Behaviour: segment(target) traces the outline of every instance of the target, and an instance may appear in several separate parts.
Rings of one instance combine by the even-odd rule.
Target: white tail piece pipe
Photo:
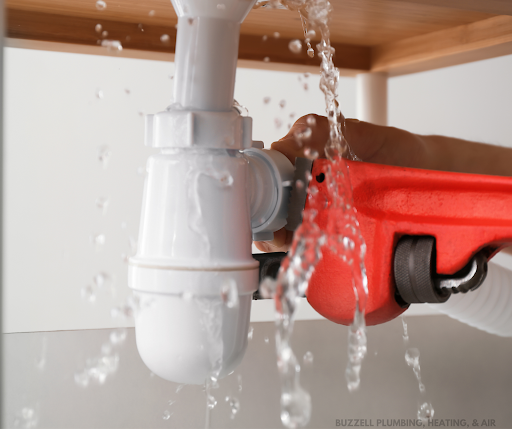
[[[252,294],[258,287],[258,262],[252,258],[252,239],[273,239],[273,233],[286,225],[287,209],[294,169],[290,161],[280,152],[262,150],[261,142],[252,142],[252,118],[242,116],[233,106],[233,99],[240,23],[251,9],[256,0],[172,0],[179,18],[176,55],[175,100],[165,111],[146,117],[145,145],[161,150],[148,159],[137,254],[129,260],[128,284],[140,301],[135,316],[136,341],[141,358],[154,373],[167,380],[187,384],[202,384],[209,376],[213,380],[229,374],[241,361],[247,345]]]
[[[428,304],[433,308],[455,319],[486,332],[505,337],[512,337],[512,271],[506,269],[492,262],[488,264],[488,273],[484,282],[477,290],[463,294],[453,294],[448,301],[442,304]]]

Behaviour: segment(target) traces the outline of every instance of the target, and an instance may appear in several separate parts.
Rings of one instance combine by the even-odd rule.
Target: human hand
[[[353,152],[363,161],[395,165],[411,166],[424,157],[425,148],[421,140],[413,134],[394,128],[377,126],[372,124],[350,119],[345,121],[344,134],[349,142]],[[308,115],[298,119],[289,131],[287,135],[271,145],[272,149],[280,151],[294,164],[296,157],[310,157],[317,154],[321,158],[326,158],[324,149],[329,136],[329,125],[326,117],[315,115]],[[266,252],[287,252],[293,240],[293,232],[283,228],[274,233],[273,241],[253,242],[259,250]]]

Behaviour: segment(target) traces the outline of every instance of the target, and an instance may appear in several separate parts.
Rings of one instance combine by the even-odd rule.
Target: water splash
[[[417,414],[417,418],[423,422],[426,425],[429,421],[433,419],[434,413],[434,409],[430,403],[424,402],[419,408]]]
[[[15,417],[13,423],[13,428],[35,428],[38,426],[39,418],[38,413],[36,407],[25,406],[20,411],[16,412]]]
[[[123,344],[127,337],[127,330],[123,328],[112,330],[109,336],[110,342],[114,345],[118,345]]]
[[[74,378],[77,385],[84,388],[88,387],[91,381],[101,385],[103,385],[108,377],[117,371],[119,362],[119,357],[118,353],[113,355],[105,355],[95,358],[87,359],[84,369],[75,373]]]
[[[240,402],[237,397],[232,397],[226,396],[225,401],[229,403],[228,404],[230,408],[230,419],[234,419],[236,415],[240,410]]]
[[[311,412],[311,400],[309,394],[303,390],[299,383],[300,367],[290,345],[295,313],[301,297],[305,295],[309,280],[321,256],[322,246],[335,254],[351,268],[353,287],[356,302],[354,318],[349,331],[348,363],[346,372],[349,391],[356,390],[359,385],[361,364],[366,354],[366,328],[364,318],[368,290],[364,259],[366,247],[360,231],[352,201],[352,190],[344,157],[351,157],[351,152],[343,134],[345,119],[341,113],[337,99],[339,72],[333,62],[334,49],[330,44],[329,19],[332,8],[328,0],[282,0],[281,3],[300,14],[309,55],[315,55],[309,43],[313,29],[321,34],[321,42],[316,46],[321,60],[320,73],[320,88],[324,94],[329,128],[329,137],[325,146],[325,153],[330,162],[325,173],[327,200],[311,185],[308,192],[309,208],[303,213],[303,222],[295,232],[293,242],[287,256],[281,265],[274,291],[276,310],[276,345],[279,370],[282,382],[281,403],[281,420],[285,426],[292,428],[308,424]],[[314,207],[328,206],[329,213],[325,231],[321,231],[315,220],[317,213]],[[310,151],[310,157],[317,156]]]
[[[122,43],[118,40],[112,40],[104,39],[106,40],[102,40],[101,45],[102,47],[106,47],[108,51],[114,53],[121,52],[123,49]],[[102,33],[103,37],[107,37],[109,33],[105,34],[104,35],[105,31],[104,33]]]
[[[408,366],[412,368],[415,375],[418,381],[420,393],[425,393],[425,387],[421,380],[421,372],[419,360],[420,354],[419,350],[416,348],[411,348],[406,351],[405,355],[405,359]]]
[[[403,329],[403,336],[404,344],[407,344],[409,340],[408,330],[408,326],[403,315],[401,317]]]

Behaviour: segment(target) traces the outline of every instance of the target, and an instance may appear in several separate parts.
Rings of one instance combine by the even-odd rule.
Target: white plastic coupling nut
[[[285,155],[275,150],[265,150],[257,148],[259,142],[253,142],[253,147],[243,152],[249,162],[251,221],[252,237],[254,241],[273,240],[274,232],[284,227],[287,222],[289,202],[292,188],[294,173],[294,167]]]
[[[159,148],[202,148],[242,150],[252,146],[252,117],[241,117],[235,110],[226,112],[198,111],[171,109],[146,117],[145,146]]]

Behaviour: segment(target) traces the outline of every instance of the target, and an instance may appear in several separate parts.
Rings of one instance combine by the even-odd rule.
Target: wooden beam
[[[443,7],[450,9],[455,9],[487,13],[497,15],[512,15],[512,1],[508,0],[432,0],[394,0],[402,2],[424,5]]]
[[[512,54],[512,16],[498,16],[477,22],[402,40],[395,42],[377,46],[372,49],[372,63],[371,70],[387,72],[391,75],[399,75],[459,64],[503,55]]]
[[[98,19],[74,16],[68,16],[46,13],[7,9],[7,36],[11,38],[83,45],[99,45],[103,39],[119,40],[125,49],[171,53],[175,52],[176,28],[172,25],[167,26],[157,25],[140,25],[133,23],[108,20],[101,20],[102,31],[107,31],[108,35],[104,36],[95,30]],[[265,39],[260,36],[246,34],[242,34],[240,38],[239,53],[239,60],[258,61],[262,62],[266,59],[270,63],[268,68],[275,69],[277,64],[282,64],[306,66],[319,66],[320,62],[319,57],[310,58],[303,49],[300,54],[293,54],[287,46],[292,39],[282,37],[276,38],[271,36]],[[336,51],[335,62],[344,75],[348,72],[369,71],[371,63],[371,47],[334,43],[332,44]],[[169,35],[168,41],[162,43],[161,38],[163,34]]]

